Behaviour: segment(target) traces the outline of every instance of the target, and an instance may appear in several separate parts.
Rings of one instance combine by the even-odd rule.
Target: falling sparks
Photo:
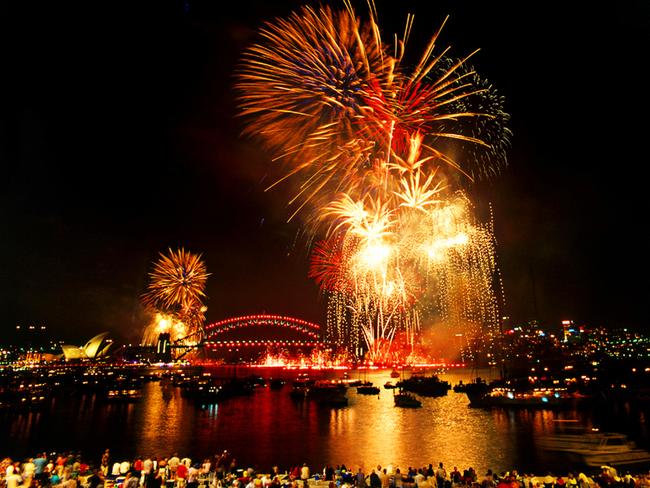
[[[443,321],[470,336],[467,327],[479,328],[484,324],[497,325],[498,312],[492,282],[496,267],[494,238],[490,229],[474,223],[469,201],[461,192],[440,202],[427,205],[425,211],[404,206],[394,211],[395,224],[390,239],[380,237],[368,242],[355,233],[351,222],[327,240],[319,243],[313,256],[310,274],[330,298],[328,316],[328,335],[341,345],[350,342],[350,337],[359,335],[369,360],[388,362],[393,354],[392,342],[401,331],[411,346],[422,324]]]

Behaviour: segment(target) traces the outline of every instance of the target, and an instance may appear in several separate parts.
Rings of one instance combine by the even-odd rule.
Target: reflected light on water
[[[498,467],[513,453],[507,449],[509,433],[500,431],[490,420],[491,412],[467,408],[467,396],[453,393],[441,398],[422,398],[423,405],[422,409],[404,409],[394,406],[393,394],[388,390],[382,390],[379,397],[358,395],[352,387],[348,393],[350,404],[348,408],[331,410],[329,416],[329,435],[325,461],[331,463],[345,463],[349,468],[369,470],[377,465],[399,467],[402,471],[410,466],[423,467],[431,463],[435,465],[441,461],[450,466],[469,467]]]
[[[230,450],[241,465],[249,465],[266,471],[275,464],[285,469],[307,462],[317,471],[327,464],[344,464],[355,471],[360,467],[367,471],[377,465],[398,467],[402,470],[443,462],[448,469],[474,467],[481,477],[488,468],[499,472],[512,469],[542,471],[569,467],[556,459],[547,458],[534,444],[539,436],[557,432],[559,421],[580,419],[582,425],[589,427],[595,424],[611,430],[626,427],[625,432],[647,436],[646,416],[638,414],[640,408],[626,406],[617,418],[610,413],[542,410],[489,410],[469,408],[466,395],[452,392],[440,398],[422,398],[422,409],[395,408],[392,390],[382,389],[379,396],[358,395],[355,388],[348,388],[349,406],[342,408],[323,407],[310,401],[292,399],[289,393],[296,372],[286,371],[288,383],[282,391],[259,387],[252,395],[229,399],[218,404],[201,406],[182,396],[180,390],[167,381],[144,383],[142,401],[131,404],[108,404],[94,395],[58,396],[49,408],[39,412],[0,412],[0,455],[23,456],[33,455],[37,450],[80,450],[88,455],[91,461],[98,461],[102,451],[109,446],[115,456],[130,458],[149,455],[168,456],[175,452],[197,459]],[[365,378],[381,386],[389,379],[390,371],[372,371]],[[454,372],[442,376],[452,384],[472,379],[471,372]],[[323,372],[323,376],[340,377],[341,372]]]
[[[161,385],[154,383],[146,383],[143,388],[143,401],[139,404],[140,410],[139,418],[135,425],[136,435],[134,440],[137,453],[141,455],[146,455],[153,453],[167,452],[171,449],[181,452],[187,449],[187,439],[191,432],[190,426],[192,417],[191,412],[184,413],[185,408],[191,408],[185,404],[180,394],[180,390],[167,384]]]

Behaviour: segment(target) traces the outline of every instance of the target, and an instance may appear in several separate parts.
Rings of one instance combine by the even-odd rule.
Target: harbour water
[[[298,370],[255,370],[256,376],[283,377],[288,381],[281,391],[261,386],[250,396],[232,398],[213,405],[201,406],[181,395],[181,390],[168,381],[144,383],[142,400],[135,403],[104,403],[93,394],[55,396],[48,408],[30,412],[0,411],[0,455],[29,456],[40,450],[57,451],[80,451],[90,458],[98,460],[104,449],[109,447],[116,458],[154,455],[167,456],[177,452],[198,459],[229,449],[240,464],[265,470],[276,464],[284,468],[305,462],[315,467],[343,463],[349,467],[398,466],[403,468],[444,462],[446,466],[473,467],[482,475],[489,468],[500,472],[515,468],[522,472],[564,472],[575,467],[568,459],[550,455],[538,449],[536,441],[541,436],[554,433],[569,424],[625,433],[641,447],[648,448],[648,431],[645,408],[637,404],[606,405],[578,411],[483,409],[470,408],[465,394],[449,391],[448,395],[436,398],[422,398],[422,409],[395,408],[391,390],[382,389],[378,396],[358,395],[355,388],[348,388],[349,406],[340,408],[324,407],[310,401],[292,399],[288,393]],[[350,378],[368,380],[379,386],[391,379],[389,370],[350,373]],[[453,370],[439,375],[453,385],[476,377],[477,371]],[[339,372],[309,372],[312,377],[343,377]]]

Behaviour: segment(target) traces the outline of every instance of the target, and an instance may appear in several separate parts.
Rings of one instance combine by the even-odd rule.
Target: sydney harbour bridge
[[[281,315],[260,314],[235,317],[204,325],[200,332],[200,338],[186,338],[172,343],[164,333],[160,335],[156,349],[158,355],[167,355],[176,359],[200,355],[209,358],[237,361],[260,356],[269,351],[282,352],[290,354],[309,354],[312,350],[326,348],[327,344],[322,340],[320,325],[300,319]]]

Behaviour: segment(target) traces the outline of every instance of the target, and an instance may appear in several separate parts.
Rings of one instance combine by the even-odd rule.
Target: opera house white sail
[[[85,359],[94,359],[102,357],[106,355],[112,343],[112,341],[107,340],[108,332],[104,332],[93,337],[82,347],[65,344],[61,346],[66,360]]]

